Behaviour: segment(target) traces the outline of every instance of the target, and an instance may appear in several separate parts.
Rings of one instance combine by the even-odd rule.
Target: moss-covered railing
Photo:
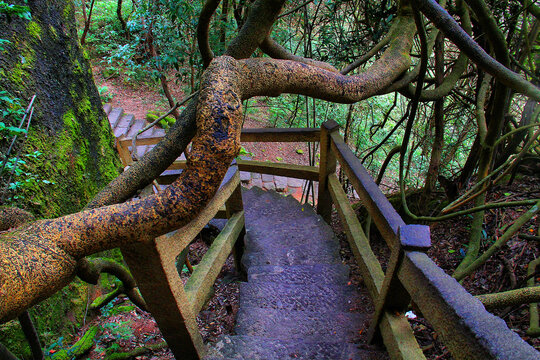
[[[407,225],[391,205],[358,159],[345,143],[338,130],[340,126],[332,120],[323,124],[322,129],[243,129],[241,137],[241,142],[320,142],[320,167],[242,160],[237,161],[239,170],[318,181],[317,212],[328,222],[334,205],[342,221],[347,238],[358,263],[362,277],[376,307],[369,333],[370,341],[383,341],[392,359],[425,359],[423,353],[404,314],[412,301],[431,324],[455,359],[539,359],[539,353],[508,328],[504,321],[488,312],[480,301],[467,292],[457,281],[448,275],[425,254],[430,244],[429,227],[421,225]],[[367,239],[336,174],[336,168],[338,163],[353,186],[391,251],[390,259],[385,274]],[[165,337],[178,358],[197,358],[194,350],[189,357],[187,349],[200,349],[200,336],[191,322],[185,324],[184,341],[169,342],[170,333],[179,322],[186,321],[186,317],[178,316],[163,321],[152,310]],[[173,304],[186,303],[185,310],[178,308],[177,312],[187,311],[190,317],[200,309],[202,297],[198,296],[195,306],[193,289],[198,287],[187,282],[186,293],[174,298],[174,291],[170,291],[169,301]],[[132,139],[118,139],[119,152],[128,160]],[[137,145],[151,145],[157,143],[160,138],[142,137],[137,140]],[[167,171],[174,172],[185,167],[185,161],[176,161]],[[233,197],[236,209],[241,210],[240,194],[238,189]],[[196,221],[200,224],[211,219],[202,213]],[[156,255],[150,258],[159,269],[157,249]],[[137,256],[127,262],[139,267]],[[140,289],[148,302],[143,282]],[[176,245],[174,253],[179,253],[183,247]],[[201,280],[195,280],[190,283],[209,284]],[[164,307],[161,298],[156,307]],[[217,204],[213,201],[213,210],[217,211]],[[206,290],[196,294],[206,295]],[[129,260],[131,254],[124,252]],[[240,232],[234,232],[235,238]]]

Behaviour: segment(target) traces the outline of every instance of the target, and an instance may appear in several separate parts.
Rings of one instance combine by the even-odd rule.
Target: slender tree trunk
[[[128,40],[130,36],[129,31],[127,27],[127,24],[122,14],[122,6],[123,0],[118,0],[117,5],[117,9],[116,11],[117,17],[121,24],[121,26],[125,34],[126,38],[128,38]]]
[[[229,6],[229,0],[222,0],[222,12],[221,17],[220,38],[220,47],[225,50],[226,44],[226,34],[228,22]]]
[[[348,110],[344,132],[344,141],[347,145],[348,144],[351,132],[351,129],[352,115],[354,111],[354,104],[352,104],[348,106]],[[341,183],[343,184],[345,179],[345,175],[342,168],[340,168],[339,177]]]
[[[425,206],[429,200],[433,191],[434,190],[439,173],[439,169],[441,161],[442,149],[444,142],[444,97],[435,102],[433,115],[435,132],[435,136],[433,142],[429,167],[425,183],[422,200],[421,209],[425,209]],[[439,33],[436,40],[435,47],[435,70],[436,84],[439,85],[443,82],[444,76],[444,37],[442,33]]]
[[[85,18],[85,23],[83,33],[80,40],[81,45],[84,45],[87,34],[89,30],[89,27],[91,23],[91,19],[94,6],[95,2],[95,0],[92,0],[91,3],[89,12],[87,18]]]
[[[81,0],[81,7],[83,18],[83,22],[85,26],[87,21],[86,4],[86,0]]]

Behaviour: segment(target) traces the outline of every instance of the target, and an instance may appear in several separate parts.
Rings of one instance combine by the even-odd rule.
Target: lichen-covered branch
[[[527,287],[498,293],[479,295],[475,297],[482,302],[485,307],[489,309],[496,308],[502,308],[510,306],[515,306],[523,304],[534,303],[540,302],[540,286],[535,286],[531,287]]]
[[[247,20],[243,25],[238,35],[230,44],[225,54],[236,59],[241,59],[248,58],[258,48],[265,38],[269,36],[272,27],[283,7],[285,0],[257,0],[251,7]]]
[[[355,76],[346,76],[306,64],[293,61],[270,59],[246,59],[240,61],[243,70],[251,75],[245,77],[243,85],[245,98],[264,95],[269,96],[277,96],[283,93],[301,94],[329,101],[344,103],[353,103],[374,95],[387,86],[406,70],[410,64],[410,51],[415,31],[415,25],[411,16],[405,16],[401,19],[402,25],[400,34],[393,39],[381,57],[370,67],[364,72]]]

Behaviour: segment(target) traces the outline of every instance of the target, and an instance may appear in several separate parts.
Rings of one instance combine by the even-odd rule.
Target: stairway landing
[[[355,287],[349,284],[349,268],[341,262],[339,243],[330,227],[308,205],[302,205],[291,196],[285,197],[275,192],[254,187],[243,192],[246,223],[245,250],[243,262],[248,270],[248,281],[240,285],[240,306],[234,335],[222,336],[210,347],[206,360],[230,359],[261,360],[302,359],[319,360],[388,359],[387,354],[359,342],[361,328],[365,330],[370,314],[365,312],[366,305]]]

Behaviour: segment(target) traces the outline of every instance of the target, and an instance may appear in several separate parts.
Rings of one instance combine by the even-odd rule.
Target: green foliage
[[[171,70],[176,70],[175,75],[180,82],[190,76],[192,70],[199,72],[199,53],[193,46],[198,13],[202,5],[199,1],[195,2],[174,1],[138,2],[135,8],[132,2],[123,2],[122,13],[127,14],[127,27],[130,35],[125,34],[116,15],[117,1],[96,1],[89,33],[86,40],[88,48],[92,57],[99,58],[103,67],[121,72],[127,81],[145,81],[149,78],[156,80],[163,74],[167,74]],[[151,53],[151,47],[156,48],[156,53]]]
[[[31,17],[29,6],[10,4],[3,1],[0,1],[0,14],[4,14],[7,15],[9,21],[13,15],[30,21]]]
[[[12,43],[8,40],[4,39],[0,39],[0,52],[4,51],[5,49],[4,45],[10,44]]]
[[[12,154],[4,154],[0,159],[2,165],[0,168],[0,178],[2,181],[2,191],[7,191],[10,195],[5,199],[7,204],[12,204],[25,198],[25,193],[33,191],[40,185],[54,185],[54,182],[47,179],[42,179],[37,175],[33,171],[26,160],[35,160],[40,158],[44,154],[37,150],[26,154],[14,156],[9,156]],[[7,125],[3,122],[0,122],[0,140],[11,140],[13,137],[27,134],[27,129],[18,126],[24,112],[19,99],[11,96],[5,91],[0,91],[0,109],[3,120],[10,124],[17,124],[17,126],[11,125]],[[9,179],[12,180],[7,184],[3,184]]]
[[[6,91],[0,90],[0,111],[2,114],[3,121],[12,123],[18,123],[24,113],[24,110],[21,105],[20,99],[12,96]],[[0,134],[6,127],[6,125],[2,122],[0,126]]]
[[[25,194],[34,191],[40,184],[49,185],[55,185],[54,182],[46,179],[42,179],[37,175],[33,173],[31,168],[24,159],[17,159],[15,156],[7,159],[4,171],[0,175],[1,176],[6,176],[6,174],[13,174],[13,179],[8,185],[8,189],[13,195],[7,199],[7,203],[25,199]],[[25,154],[24,158],[38,159],[43,153],[36,151],[29,154]]]
[[[122,321],[118,322],[105,322],[100,325],[102,331],[107,333],[109,338],[111,337],[114,338],[114,342],[111,344],[107,344],[105,348],[102,348],[102,343],[96,347],[96,352],[107,355],[114,353],[120,350],[120,346],[118,342],[123,340],[127,340],[133,337],[133,330],[131,326],[130,327],[131,322],[127,321]]]
[[[114,96],[114,94],[110,92],[107,86],[101,86],[97,88],[102,102],[105,103],[106,103],[112,100]]]
[[[160,120],[157,124],[160,128],[166,129],[170,128],[176,121],[175,117],[171,115],[168,116]],[[151,111],[146,114],[146,119],[148,123],[152,123],[157,120],[157,119],[163,115],[163,113],[156,111]]]
[[[254,154],[245,149],[242,145],[239,152],[237,159],[242,159],[240,158],[244,156],[253,157]]]

